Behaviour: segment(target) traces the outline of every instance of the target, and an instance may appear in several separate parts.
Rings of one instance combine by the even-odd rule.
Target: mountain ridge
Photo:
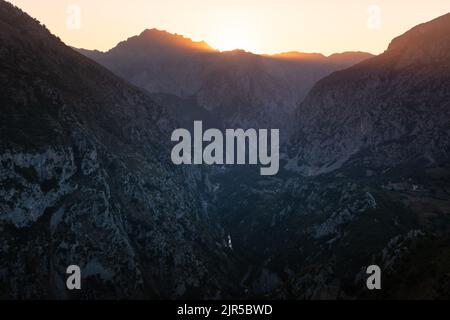
[[[335,72],[317,82],[297,111],[297,118],[304,133],[298,136],[299,141],[310,134],[321,136],[321,140],[330,138],[330,146],[339,144],[331,142],[338,130],[345,135],[339,137],[345,141],[331,151],[324,148],[316,149],[318,162],[323,166],[326,162],[345,161],[354,153],[370,144],[370,135],[383,136],[383,134],[374,127],[379,121],[385,130],[390,130],[396,139],[408,134],[407,126],[421,128],[419,113],[434,118],[439,111],[446,116],[445,97],[450,86],[449,74],[450,70],[450,39],[447,32],[450,28],[450,13],[412,29],[394,40],[383,54],[364,61],[345,70]],[[398,112],[401,108],[407,117],[403,119],[402,129],[386,119],[384,113]],[[423,30],[431,30],[445,36],[440,41],[431,39]],[[435,45],[423,48],[423,40],[430,41]],[[356,92],[356,98],[351,103],[347,103],[352,92]],[[427,95],[430,90],[439,91],[440,95]],[[314,154],[310,145],[304,152]],[[438,118],[429,121],[441,122]],[[346,128],[354,130],[345,133]],[[326,129],[327,123],[331,126]],[[440,153],[436,147],[435,152]],[[323,152],[328,152],[326,157]],[[422,47],[420,51],[415,49]],[[395,105],[389,106],[395,101]],[[431,112],[434,108],[436,113]]]
[[[0,99],[1,103],[0,130],[0,250],[2,257],[0,265],[0,299],[93,299],[198,297],[198,289],[203,296],[222,295],[218,291],[201,287],[214,288],[217,282],[225,284],[233,264],[223,232],[202,204],[201,173],[173,166],[170,160],[170,133],[176,126],[163,108],[154,103],[148,94],[118,77],[104,67],[69,48],[25,13],[7,2],[0,0]],[[66,288],[66,268],[73,263],[81,267],[83,290],[70,292]],[[223,296],[237,288],[231,284]],[[231,267],[224,273],[221,265]]]
[[[220,51],[220,50],[214,48],[204,40],[194,40],[182,34],[177,33],[173,33],[169,31],[152,27],[143,30],[140,34],[128,37],[126,40],[120,41],[110,49],[103,50],[72,47],[73,49],[87,52],[92,51],[102,53],[106,53],[112,50],[116,47],[124,44],[131,40],[144,40],[149,43],[154,42],[158,42],[167,44],[172,47],[176,46],[202,50],[220,53],[236,51],[243,51],[255,55],[271,57],[284,56],[292,55],[294,57],[302,58],[303,55],[306,58],[328,58],[340,55],[350,55],[354,54],[359,55],[363,55],[368,57],[376,55],[371,53],[362,51],[349,51],[337,52],[326,55],[315,52],[306,52],[293,50],[291,51],[267,54],[269,53],[256,53],[240,48]]]
[[[263,127],[285,127],[284,137],[290,129],[286,125],[293,111],[316,81],[327,74],[354,64],[371,56],[370,54],[349,52],[325,57],[319,54],[290,53],[295,56],[260,55],[242,50],[223,51],[204,50],[205,42],[200,42],[203,47],[199,49],[197,43],[185,37],[151,29],[147,38],[145,30],[140,36],[130,38],[104,53],[79,49],[80,52],[95,60],[125,79],[153,94],[166,94],[178,96],[181,100],[195,98],[200,109],[215,113],[222,121],[224,126]],[[171,101],[161,101],[162,104],[170,105]]]
[[[130,50],[122,55],[131,62],[122,69],[135,82],[159,88],[180,89],[180,97],[169,93],[151,94],[70,49],[29,16],[0,0],[0,231],[0,299],[54,298],[59,299],[208,299],[233,298],[320,299],[449,298],[450,232],[450,77],[447,36],[450,25],[448,16],[433,21],[396,40],[389,51],[334,73],[335,67],[317,70],[317,64],[273,59],[237,50],[216,56],[212,53],[197,55],[188,43],[190,54],[167,56],[166,52],[132,66],[140,57]],[[289,163],[274,177],[263,177],[249,167],[190,167],[170,164],[170,131],[207,113],[213,122],[222,117],[228,121],[217,125],[272,124],[261,120],[274,116],[283,108],[293,111],[277,119],[284,132],[291,119],[293,135],[282,163]],[[65,285],[67,265],[80,264],[84,290],[68,292]],[[382,268],[383,290],[366,291],[366,266],[375,264]],[[308,86],[296,87],[305,80],[316,83],[301,104],[295,104]],[[442,36],[435,39],[420,30],[432,30]],[[329,75],[314,82],[324,72]]]
[[[293,139],[286,145],[287,155],[278,177],[265,180],[248,172],[246,180],[241,178],[245,173],[228,178],[231,182],[221,184],[219,210],[223,223],[232,233],[234,250],[242,256],[248,255],[252,265],[247,270],[245,283],[253,293],[277,299],[412,299],[438,299],[450,297],[448,273],[449,258],[450,210],[450,49],[447,39],[450,32],[450,15],[445,15],[407,33],[405,38],[399,37],[389,51],[343,70],[337,71],[319,80],[295,111]],[[383,290],[367,291],[366,267],[375,264],[382,269]],[[440,34],[441,38],[429,37],[422,28]],[[413,50],[423,46],[423,42],[431,44],[420,50]],[[220,184],[219,176],[210,180]],[[272,234],[268,238],[260,234]]]

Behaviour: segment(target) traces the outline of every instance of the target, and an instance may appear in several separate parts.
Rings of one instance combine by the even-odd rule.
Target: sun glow
[[[405,0],[382,0],[372,1],[350,0],[339,1],[321,0],[234,0],[222,1],[200,0],[129,0],[126,5],[121,0],[78,0],[74,1],[64,0],[9,0],[43,23],[67,44],[79,48],[109,50],[120,42],[145,30],[154,28],[180,34],[196,41],[204,41],[219,50],[232,50],[238,48],[257,53],[271,54],[290,51],[317,52],[328,55],[333,53],[347,51],[366,51],[379,54],[384,51],[392,39],[419,24],[449,12],[448,0],[421,0],[407,1],[407,15],[405,11]],[[79,29],[68,28],[67,19],[71,19],[70,3],[81,7]],[[375,29],[370,27],[373,17],[372,2],[381,8],[381,20]]]
[[[218,50],[223,51],[229,51],[237,49],[242,49],[248,51],[254,52],[258,51],[256,44],[256,37],[252,36],[246,28],[236,25],[221,28],[213,35],[211,40],[208,41],[212,47]]]

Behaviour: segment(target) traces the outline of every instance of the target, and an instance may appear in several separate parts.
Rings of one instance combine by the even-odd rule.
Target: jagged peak
[[[150,29],[146,29],[137,36],[134,36],[120,43],[116,47],[129,45],[130,43],[139,44],[145,46],[170,47],[177,48],[175,47],[186,49],[202,51],[217,51],[210,46],[204,41],[195,41],[190,38],[180,35],[176,33],[171,33],[165,30],[161,30],[154,28]]]
[[[421,46],[436,46],[450,48],[450,13],[441,16],[428,22],[417,25],[403,34],[393,39],[388,47],[387,52],[393,52],[406,49],[414,50]]]

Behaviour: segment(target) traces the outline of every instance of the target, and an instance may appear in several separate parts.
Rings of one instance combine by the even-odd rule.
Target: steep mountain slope
[[[287,149],[290,155],[284,170],[275,177],[263,177],[247,172],[225,177],[218,175],[210,178],[211,183],[220,185],[217,197],[223,200],[216,205],[225,229],[230,231],[234,250],[247,260],[242,266],[243,285],[247,286],[251,295],[282,298],[324,299],[379,298],[450,298],[448,277],[450,225],[450,49],[450,13],[411,30],[393,41],[385,53],[343,71],[336,72],[318,82],[296,112],[296,133]],[[365,268],[372,263],[382,268],[383,290],[377,292],[367,291]]]
[[[153,29],[144,31],[141,35],[130,38],[105,53],[79,50],[84,54],[92,58],[126,79],[152,93],[171,94],[183,99],[195,98],[200,108],[214,112],[225,126],[254,126],[259,127],[272,126],[285,127],[288,118],[316,81],[334,71],[348,67],[371,56],[364,53],[348,53],[328,58],[317,54],[292,53],[272,56],[261,56],[239,50],[221,53],[212,49],[202,42],[198,43],[185,38],[162,31]]]
[[[4,1],[0,0],[0,291],[0,298],[253,298],[257,297],[318,299],[331,298],[450,298],[450,236],[449,86],[449,14],[420,26],[393,41],[385,54],[321,79],[295,113],[295,134],[288,149],[287,167],[274,177],[261,177],[254,167],[187,168],[170,165],[169,134],[178,124],[171,119],[179,116],[184,125],[199,115],[215,126],[243,123],[262,125],[282,122],[294,108],[296,99],[307,93],[305,83],[323,71],[325,60],[361,59],[361,53],[349,53],[327,57],[290,52],[276,57],[260,56],[240,51],[217,53],[205,44],[152,30],[130,40],[135,51],[129,49],[129,40],[120,45],[124,69],[135,83],[144,79],[152,96],[128,83],[64,45],[37,22]],[[365,267],[375,263],[382,267],[383,291],[369,292],[365,285]],[[70,292],[65,289],[66,267],[77,263],[83,270],[82,292]],[[152,97],[161,103],[169,101],[169,109],[154,104]],[[110,53],[90,53],[101,60]],[[178,111],[188,107],[189,116]]]
[[[179,35],[175,35],[154,29],[144,30],[139,36],[134,36],[120,43],[116,47],[105,53],[98,51],[78,50],[82,53],[99,62],[123,78],[144,88],[151,93],[169,93],[184,97],[191,95],[200,85],[200,78],[194,76],[206,72],[202,68],[202,61],[210,57],[216,51],[203,42],[195,42]]]
[[[184,171],[171,165],[168,133],[175,126],[161,107],[155,105],[148,95],[117,77],[102,67],[66,46],[32,18],[5,1],[0,1],[0,281],[0,298],[140,298],[147,297],[160,298],[220,296],[232,274],[232,261],[227,259],[228,249],[225,236],[210,217],[199,193],[200,172]],[[65,289],[66,268],[74,263],[82,268],[82,292],[72,292]],[[226,294],[232,292],[234,288],[226,288]]]
[[[450,13],[433,21],[416,27],[392,41],[387,51],[381,55],[363,62],[349,69],[335,73],[321,80],[314,88],[299,108],[297,114],[297,121],[299,132],[294,143],[301,147],[297,153],[299,169],[306,174],[315,174],[336,169],[356,157],[363,157],[365,163],[373,167],[384,168],[417,161],[423,161],[429,164],[439,164],[449,159],[450,145]]]

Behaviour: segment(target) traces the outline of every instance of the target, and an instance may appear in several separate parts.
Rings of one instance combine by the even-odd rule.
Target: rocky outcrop
[[[169,92],[149,95],[63,44],[36,21],[8,3],[0,0],[0,211],[0,298],[253,298],[340,299],[408,297],[448,297],[450,170],[448,165],[449,105],[448,15],[414,29],[393,41],[386,53],[320,80],[297,111],[294,123],[295,134],[282,161],[287,165],[275,177],[263,177],[250,167],[177,167],[171,164],[168,141],[180,115],[183,125],[206,113],[211,124],[271,123],[274,110],[290,110],[307,87],[295,88],[297,81],[319,77],[325,60],[346,61],[346,55],[328,57],[290,53],[277,57],[258,56],[240,51],[219,54],[205,44],[151,30],[112,49],[127,62],[124,68],[135,83],[149,84],[148,90]],[[366,292],[364,266],[375,263],[383,267],[383,293]],[[73,264],[81,266],[83,288],[79,293],[65,290],[66,267]],[[147,65],[130,66],[130,56]],[[153,96],[161,103],[170,101],[168,109],[153,102]],[[179,110],[189,106],[189,116]]]
[[[291,157],[298,163],[296,169],[305,174],[312,175],[333,171],[358,158],[358,163],[378,168],[385,168],[412,162],[425,162],[429,164],[441,164],[449,159],[450,133],[447,121],[450,117],[450,57],[449,53],[450,41],[448,34],[450,27],[450,15],[448,14],[428,23],[417,27],[394,40],[386,52],[346,70],[337,72],[319,81],[297,111],[298,132],[293,140]]]
[[[201,187],[202,173],[175,168],[170,162],[169,133],[175,125],[163,108],[155,104],[147,94],[118,78],[99,65],[67,47],[37,22],[7,2],[0,1],[0,98],[1,104],[0,127],[0,237],[0,298],[160,298],[225,296],[237,288],[226,284],[232,275],[232,262],[226,242],[226,236],[202,204]],[[83,290],[79,293],[65,290],[66,268],[73,264],[81,266]]]

